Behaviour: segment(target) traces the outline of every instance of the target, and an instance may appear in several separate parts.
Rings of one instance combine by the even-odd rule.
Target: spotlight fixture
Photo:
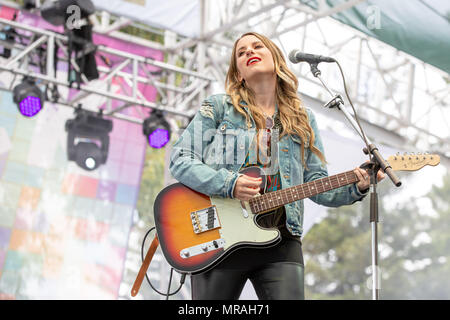
[[[163,147],[169,142],[171,133],[170,125],[165,119],[163,115],[162,111],[154,109],[148,118],[144,120],[143,127],[143,134],[147,137],[149,145],[153,148],[157,148],[158,149]]]
[[[101,115],[85,110],[77,109],[75,119],[67,120],[65,126],[66,131],[68,132],[67,141],[67,153],[69,161],[74,161],[82,168],[88,171],[91,171],[96,169],[102,164],[106,163],[109,146],[109,133],[112,129],[112,121],[107,119],[103,119]]]
[[[13,99],[17,106],[21,114],[27,117],[33,117],[42,109],[44,101],[44,94],[35,83],[34,79],[27,77],[25,77],[21,83],[14,87],[13,92]]]

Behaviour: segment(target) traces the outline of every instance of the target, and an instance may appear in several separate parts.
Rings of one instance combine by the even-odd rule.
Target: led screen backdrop
[[[117,299],[122,277],[129,233],[135,209],[147,143],[140,125],[113,118],[113,129],[110,135],[108,162],[93,172],[84,171],[73,162],[68,162],[66,152],[67,134],[64,128],[66,120],[74,118],[74,109],[47,102],[41,112],[33,118],[26,118],[20,115],[9,91],[1,90],[0,95],[0,299]],[[103,36],[95,36],[95,40],[108,46],[160,60],[164,57],[161,52],[133,45]],[[115,77],[112,86],[116,93],[129,89],[121,77]],[[154,101],[156,96],[155,89],[149,86],[140,88],[147,99]],[[12,75],[3,72],[0,87],[8,87],[13,79]],[[128,115],[149,115],[135,107],[120,111]],[[41,21],[29,15],[20,15],[18,21],[30,21],[38,27]],[[58,66],[58,75],[66,79],[67,66],[62,63]],[[77,93],[59,88],[60,93],[66,97]],[[115,109],[119,105],[113,101],[111,106]],[[15,84],[21,82],[21,77],[17,77]]]

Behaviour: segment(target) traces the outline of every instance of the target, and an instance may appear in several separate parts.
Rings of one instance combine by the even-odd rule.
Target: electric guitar
[[[193,190],[180,183],[176,183],[168,186],[159,193],[154,204],[154,215],[157,234],[163,254],[170,265],[179,272],[194,274],[206,271],[214,266],[235,250],[245,247],[270,247],[280,241],[280,235],[278,229],[267,229],[258,225],[258,219],[264,215],[272,214],[274,210],[284,205],[359,181],[353,170],[319,179],[295,186],[265,194],[266,180],[263,170],[255,166],[243,169],[241,173],[254,177],[261,177],[260,194],[248,201],[208,196]],[[440,161],[439,155],[421,154],[406,154],[388,157],[388,161],[393,170],[410,171],[418,170],[427,165],[436,166]]]

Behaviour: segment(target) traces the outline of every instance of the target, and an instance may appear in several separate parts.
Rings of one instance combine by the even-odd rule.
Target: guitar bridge
[[[220,224],[217,213],[217,210],[215,206],[210,207],[193,212],[190,213],[194,232],[197,234],[218,228],[220,227]]]

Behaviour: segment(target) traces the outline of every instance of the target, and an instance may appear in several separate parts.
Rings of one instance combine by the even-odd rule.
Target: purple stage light
[[[149,145],[154,148],[158,148],[158,149],[163,147],[169,142],[170,138],[170,136],[169,131],[161,128],[158,128],[151,133],[150,133],[148,137]]]
[[[42,108],[41,101],[39,97],[32,96],[28,96],[19,103],[19,107],[21,114],[28,117],[32,117],[38,113]]]
[[[27,77],[25,77],[21,83],[14,87],[13,92],[13,100],[16,104],[20,113],[24,116],[28,117],[32,117],[42,110],[44,103],[44,94],[39,88],[36,84],[34,79]]]
[[[165,119],[162,111],[158,110],[153,110],[151,114],[148,118],[144,120],[143,125],[143,134],[147,137],[150,147],[159,149],[165,146],[170,140],[171,133],[171,129],[169,123]]]

